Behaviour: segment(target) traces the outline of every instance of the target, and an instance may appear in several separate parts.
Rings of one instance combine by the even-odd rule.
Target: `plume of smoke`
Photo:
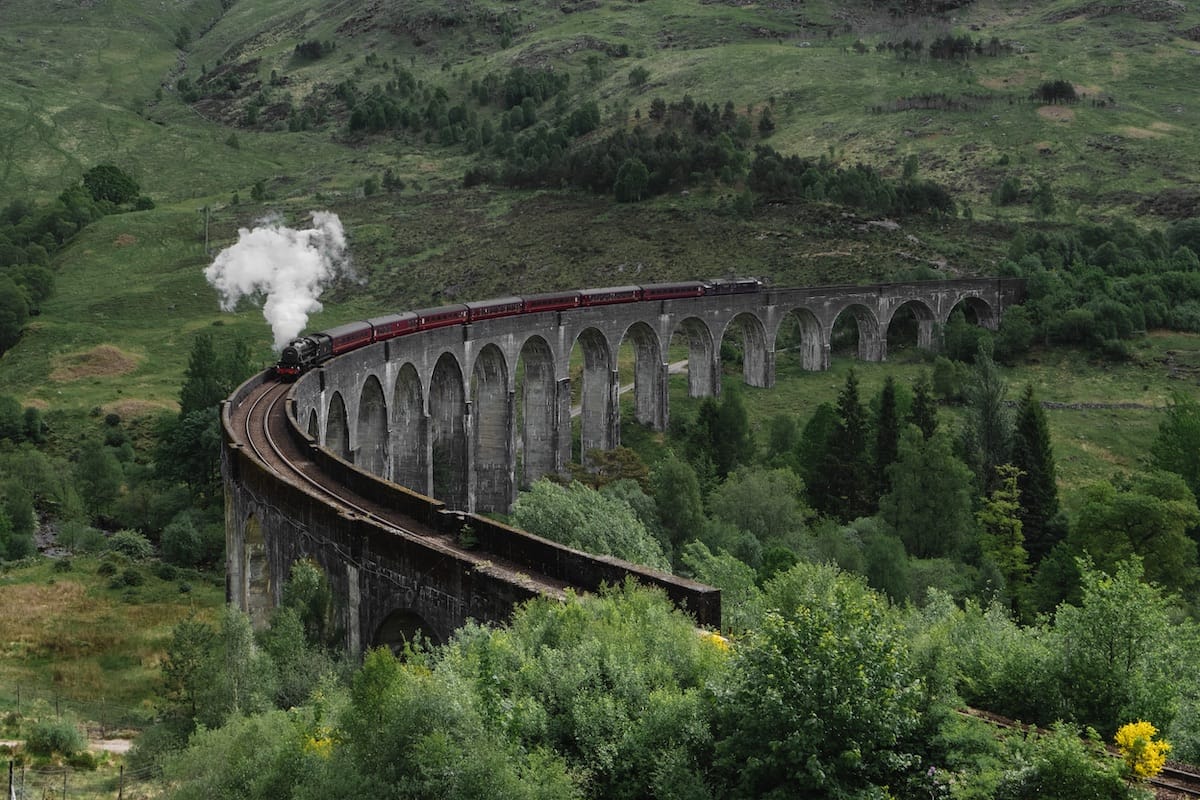
[[[337,214],[324,211],[311,212],[312,227],[300,230],[285,227],[276,219],[263,220],[254,230],[240,229],[237,242],[220,252],[204,272],[207,281],[220,293],[222,310],[232,311],[242,297],[250,297],[257,300],[265,296],[262,313],[272,329],[275,350],[279,351],[305,328],[310,314],[323,310],[318,299],[323,290],[339,275],[350,274],[350,262],[343,228]]]

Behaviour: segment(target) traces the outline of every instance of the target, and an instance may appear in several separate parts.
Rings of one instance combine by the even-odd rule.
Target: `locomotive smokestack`
[[[318,299],[324,288],[340,275],[352,275],[344,230],[337,215],[330,212],[311,212],[312,228],[300,230],[285,227],[276,220],[265,220],[252,230],[240,229],[237,242],[220,252],[204,272],[206,279],[221,295],[221,309],[231,312],[242,297],[260,298],[265,295],[262,313],[272,329],[275,350],[279,351],[303,330],[310,314],[323,310]]]

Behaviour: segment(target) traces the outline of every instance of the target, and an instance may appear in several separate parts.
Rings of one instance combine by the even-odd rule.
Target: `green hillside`
[[[923,4],[588,2],[505,4],[497,2],[293,3],[224,1],[170,5],[112,2],[69,7],[7,2],[0,40],[0,204],[21,198],[46,203],[97,163],[113,163],[133,177],[157,207],[105,218],[53,257],[58,288],[18,346],[0,361],[0,378],[25,400],[92,408],[117,388],[128,398],[169,406],[185,358],[177,345],[192,331],[221,321],[252,337],[260,359],[270,359],[266,330],[253,308],[223,316],[198,272],[218,249],[268,212],[301,226],[311,209],[332,209],[344,219],[359,279],[332,289],[319,326],[386,308],[572,285],[736,273],[765,275],[781,284],[885,279],[926,267],[954,274],[994,273],[1017,226],[1053,230],[1082,221],[1134,220],[1149,229],[1193,214],[1197,195],[1197,108],[1192,100],[1200,11],[1170,0],[1028,6],[1002,2]],[[533,75],[567,76],[565,86],[535,110],[541,123],[596,106],[598,126],[567,145],[577,153],[624,129],[658,130],[652,102],[706,104],[746,123],[737,141],[743,170],[757,145],[843,167],[864,163],[889,182],[911,173],[945,187],[954,201],[954,215],[909,215],[896,228],[864,224],[878,213],[836,205],[759,202],[751,215],[736,204],[747,188],[744,170],[677,177],[669,191],[637,204],[614,204],[609,189],[597,193],[545,184],[530,192],[494,180],[463,190],[463,174],[481,167],[503,173],[505,160],[472,139],[486,125],[501,137],[509,119],[503,88],[518,67]],[[54,386],[53,371],[108,342],[129,359],[116,378],[92,375],[89,388]],[[1074,84],[1077,102],[1051,105],[1030,98],[1040,85],[1057,79]],[[403,120],[376,130],[352,109],[371,109],[376,98]],[[934,58],[935,43],[970,37],[966,55]],[[1053,210],[1034,208],[1039,185],[1053,198]],[[992,200],[1006,180],[1004,205]],[[765,111],[775,129],[758,127]]]

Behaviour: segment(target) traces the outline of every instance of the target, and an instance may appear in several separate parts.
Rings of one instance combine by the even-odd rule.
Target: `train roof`
[[[462,303],[458,303],[441,306],[424,308],[411,312],[420,317],[424,317],[430,315],[451,312],[459,312],[467,310],[467,305]]]
[[[483,309],[501,305],[516,304],[524,303],[521,297],[511,296],[478,301],[471,301],[464,304],[471,309]]]
[[[359,321],[348,323],[319,332],[331,338],[336,338],[357,333],[364,329],[370,329],[370,325],[365,321],[359,320]]]
[[[367,322],[372,325],[377,327],[392,324],[403,321],[416,319],[417,313],[410,311],[369,318]]]
[[[641,291],[642,287],[638,285],[627,285],[623,286],[594,287],[581,290],[580,294],[587,296],[599,294],[634,292]]]
[[[664,290],[678,288],[693,288],[702,287],[706,285],[705,281],[691,280],[679,281],[646,284],[642,286],[642,290]]]
[[[523,296],[526,302],[547,299],[551,299],[573,297],[579,295],[579,290],[561,290],[559,291],[546,292]]]

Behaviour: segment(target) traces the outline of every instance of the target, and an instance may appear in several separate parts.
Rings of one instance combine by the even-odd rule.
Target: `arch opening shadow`
[[[392,479],[402,485],[422,493],[429,493],[429,480],[426,441],[426,421],[422,388],[416,369],[411,363],[406,363],[399,370],[393,392],[393,416],[392,435],[394,439],[391,450],[393,456]]]
[[[960,299],[948,312],[946,323],[955,311],[961,311],[966,321],[972,325],[977,325],[990,330],[997,330],[999,325],[999,319],[995,308],[984,300],[976,296],[967,296]]]
[[[931,352],[935,350],[937,341],[935,319],[933,312],[926,304],[918,301],[909,301],[895,309],[887,325],[885,334],[886,348],[889,358],[899,355],[909,354],[919,351]]]
[[[801,368],[808,371],[820,371],[828,368],[828,354],[819,320],[810,310],[803,308],[796,308],[783,315],[776,334],[775,345],[777,365],[799,362]]]
[[[324,446],[336,455],[347,461],[353,461],[350,445],[349,430],[346,407],[342,395],[338,392],[334,392],[329,405],[326,420],[326,434]]]
[[[758,387],[769,387],[771,382],[767,351],[766,333],[761,320],[752,313],[739,313],[729,324],[723,333],[720,348],[723,361],[728,354],[741,361],[743,379],[746,385]],[[740,342],[732,340],[730,333],[740,333]]]
[[[579,412],[580,422],[578,439],[573,438],[573,456],[579,463],[587,464],[590,450],[609,450],[619,444],[615,415],[616,392],[611,355],[607,340],[601,332],[592,327],[581,332],[577,338],[572,353],[572,362],[576,350],[582,350],[582,369],[579,393]]]
[[[435,366],[429,392],[432,464],[432,496],[445,502],[450,508],[466,510],[469,504],[467,470],[466,398],[461,367],[455,357],[449,353],[442,353]]]
[[[508,368],[503,354],[497,346],[489,344],[480,351],[473,368],[471,380],[474,489],[474,509],[478,511],[506,511],[514,498],[513,478],[514,472],[511,466],[512,406],[508,388]]]
[[[442,644],[440,638],[423,617],[411,609],[396,609],[385,618],[376,631],[372,641],[374,647],[386,646],[396,655],[402,654],[407,644],[420,639],[436,645]]]
[[[658,339],[653,330],[642,321],[631,326],[625,333],[617,355],[618,385],[622,393],[631,386],[633,419],[638,423],[659,430],[666,428],[666,388],[665,381],[666,369]]]
[[[388,411],[382,387],[377,377],[371,374],[364,383],[360,397],[357,421],[357,449],[355,453],[355,463],[372,473],[390,479],[388,449]]]
[[[669,349],[669,359],[673,363],[686,358],[686,371],[688,386],[688,396],[692,398],[710,397],[719,394],[720,388],[716,370],[716,353],[712,334],[708,326],[700,318],[690,317],[681,321],[673,333]]]
[[[872,311],[863,305],[856,304],[845,307],[840,311],[831,328],[830,351],[832,356],[843,357],[855,357],[864,361],[883,361],[885,357],[885,344],[879,324]]]
[[[569,428],[569,420],[559,421],[558,394],[556,390],[555,366],[552,352],[547,342],[540,336],[532,336],[522,347],[518,361],[516,384],[520,399],[517,403],[518,455],[521,486],[527,487],[542,476],[557,472],[557,446],[560,424]]]

